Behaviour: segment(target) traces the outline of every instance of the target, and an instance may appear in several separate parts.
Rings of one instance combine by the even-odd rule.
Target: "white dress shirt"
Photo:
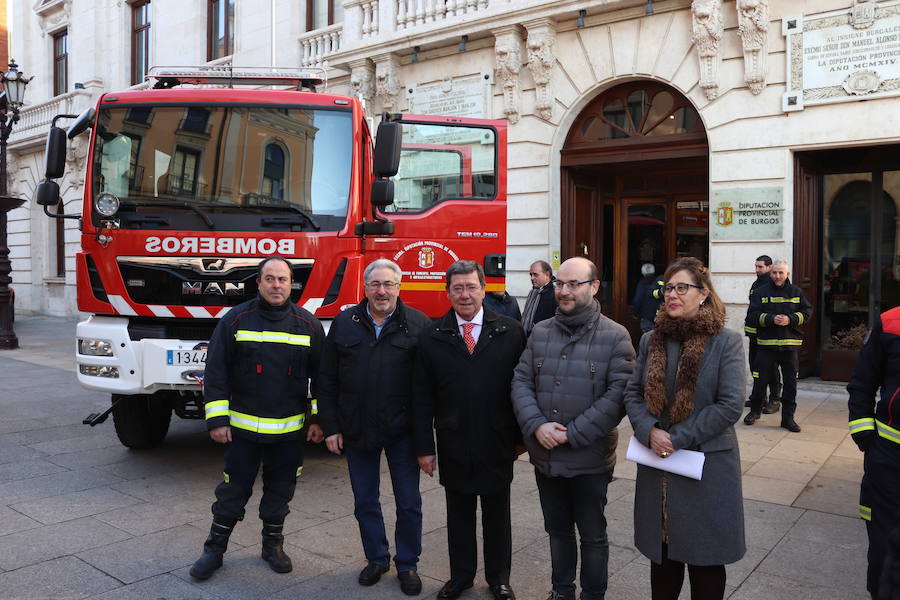
[[[472,335],[477,345],[482,328],[484,312],[482,307],[470,322],[461,318],[458,313],[454,313],[456,317],[459,333],[462,338],[465,334],[463,326],[464,324],[471,323],[476,326],[472,329]]]

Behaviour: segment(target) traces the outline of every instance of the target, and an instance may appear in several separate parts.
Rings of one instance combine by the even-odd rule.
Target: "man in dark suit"
[[[553,285],[554,279],[551,266],[546,262],[541,260],[533,263],[530,267],[529,274],[533,288],[527,297],[522,319],[522,325],[528,335],[536,323],[551,318],[555,315],[557,306]]]
[[[413,441],[421,469],[431,477],[438,463],[440,479],[446,494],[448,540],[451,577],[436,596],[441,599],[456,598],[472,585],[477,568],[476,507],[479,497],[481,503],[485,577],[495,600],[511,600],[516,596],[509,585],[511,559],[510,483],[521,434],[511,405],[511,383],[513,371],[525,344],[525,334],[518,322],[482,307],[486,282],[481,266],[473,261],[456,261],[447,271],[446,286],[452,309],[424,331],[420,337],[413,382]],[[437,454],[434,439],[435,428],[437,432]]]

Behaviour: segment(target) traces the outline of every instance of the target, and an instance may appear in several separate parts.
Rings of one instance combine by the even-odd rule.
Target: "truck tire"
[[[112,413],[115,429],[120,442],[125,446],[132,449],[148,449],[158,446],[164,439],[168,431],[172,411],[169,399],[164,392],[150,395],[132,395],[128,396],[113,394],[112,401],[122,400],[114,406]]]

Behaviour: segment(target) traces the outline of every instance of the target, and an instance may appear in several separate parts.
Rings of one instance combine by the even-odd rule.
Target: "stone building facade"
[[[660,272],[673,257],[692,254],[707,260],[729,312],[729,326],[741,329],[754,260],[761,253],[790,261],[795,282],[804,287],[817,309],[803,352],[804,371],[817,372],[831,337],[859,325],[900,300],[900,168],[893,165],[900,140],[900,42],[900,0],[344,0],[306,2],[223,0],[187,4],[166,0],[132,3],[116,0],[43,0],[39,3],[14,1],[14,55],[35,78],[12,143],[11,190],[30,199],[41,172],[43,138],[53,114],[78,112],[91,105],[102,91],[127,88],[134,82],[135,60],[157,65],[227,63],[237,66],[326,66],[329,91],[363,97],[371,115],[388,112],[431,112],[509,120],[508,289],[515,296],[527,295],[529,263],[540,258],[555,264],[574,254],[589,256],[603,267],[603,309],[633,328],[629,308],[642,263],[651,262]],[[31,202],[10,214],[10,243],[18,311],[67,315],[75,312],[73,258],[79,243],[74,222],[66,221],[63,232]],[[79,211],[86,148],[77,145],[69,151],[70,169],[62,185],[66,213]],[[61,30],[68,34],[68,88],[54,95],[54,41]],[[146,17],[134,16],[145,5]]]

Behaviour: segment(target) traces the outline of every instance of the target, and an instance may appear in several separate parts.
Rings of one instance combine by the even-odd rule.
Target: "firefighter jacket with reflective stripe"
[[[878,458],[890,462],[896,466],[900,460],[900,306],[882,314],[874,326],[866,343],[862,349],[851,379],[847,387],[849,394],[849,423],[851,435],[862,451],[878,448]],[[876,400],[876,393],[880,387],[880,399]]]
[[[751,297],[747,319],[747,323],[755,325],[757,329],[757,342],[759,349],[764,349],[778,351],[797,350],[802,344],[803,335],[800,327],[808,321],[812,313],[812,307],[798,286],[794,285],[788,279],[780,288],[772,281],[762,284]],[[787,326],[775,325],[774,320],[777,315],[786,315],[790,322]]]
[[[311,380],[313,397],[316,398],[316,377],[324,341],[324,331],[319,321],[308,311],[290,302],[275,308],[258,297],[233,308],[220,320],[209,343],[204,381],[205,413],[208,429],[230,425],[233,435],[260,442],[274,442],[299,437],[304,424]]]
[[[749,304],[748,307],[748,311],[745,320],[744,330],[746,335],[751,338],[751,342],[755,342],[758,329],[758,323],[751,323],[750,319]],[[768,273],[764,273],[764,274],[757,276],[757,278],[751,286],[748,297],[751,302],[755,292],[763,285],[772,281]]]

